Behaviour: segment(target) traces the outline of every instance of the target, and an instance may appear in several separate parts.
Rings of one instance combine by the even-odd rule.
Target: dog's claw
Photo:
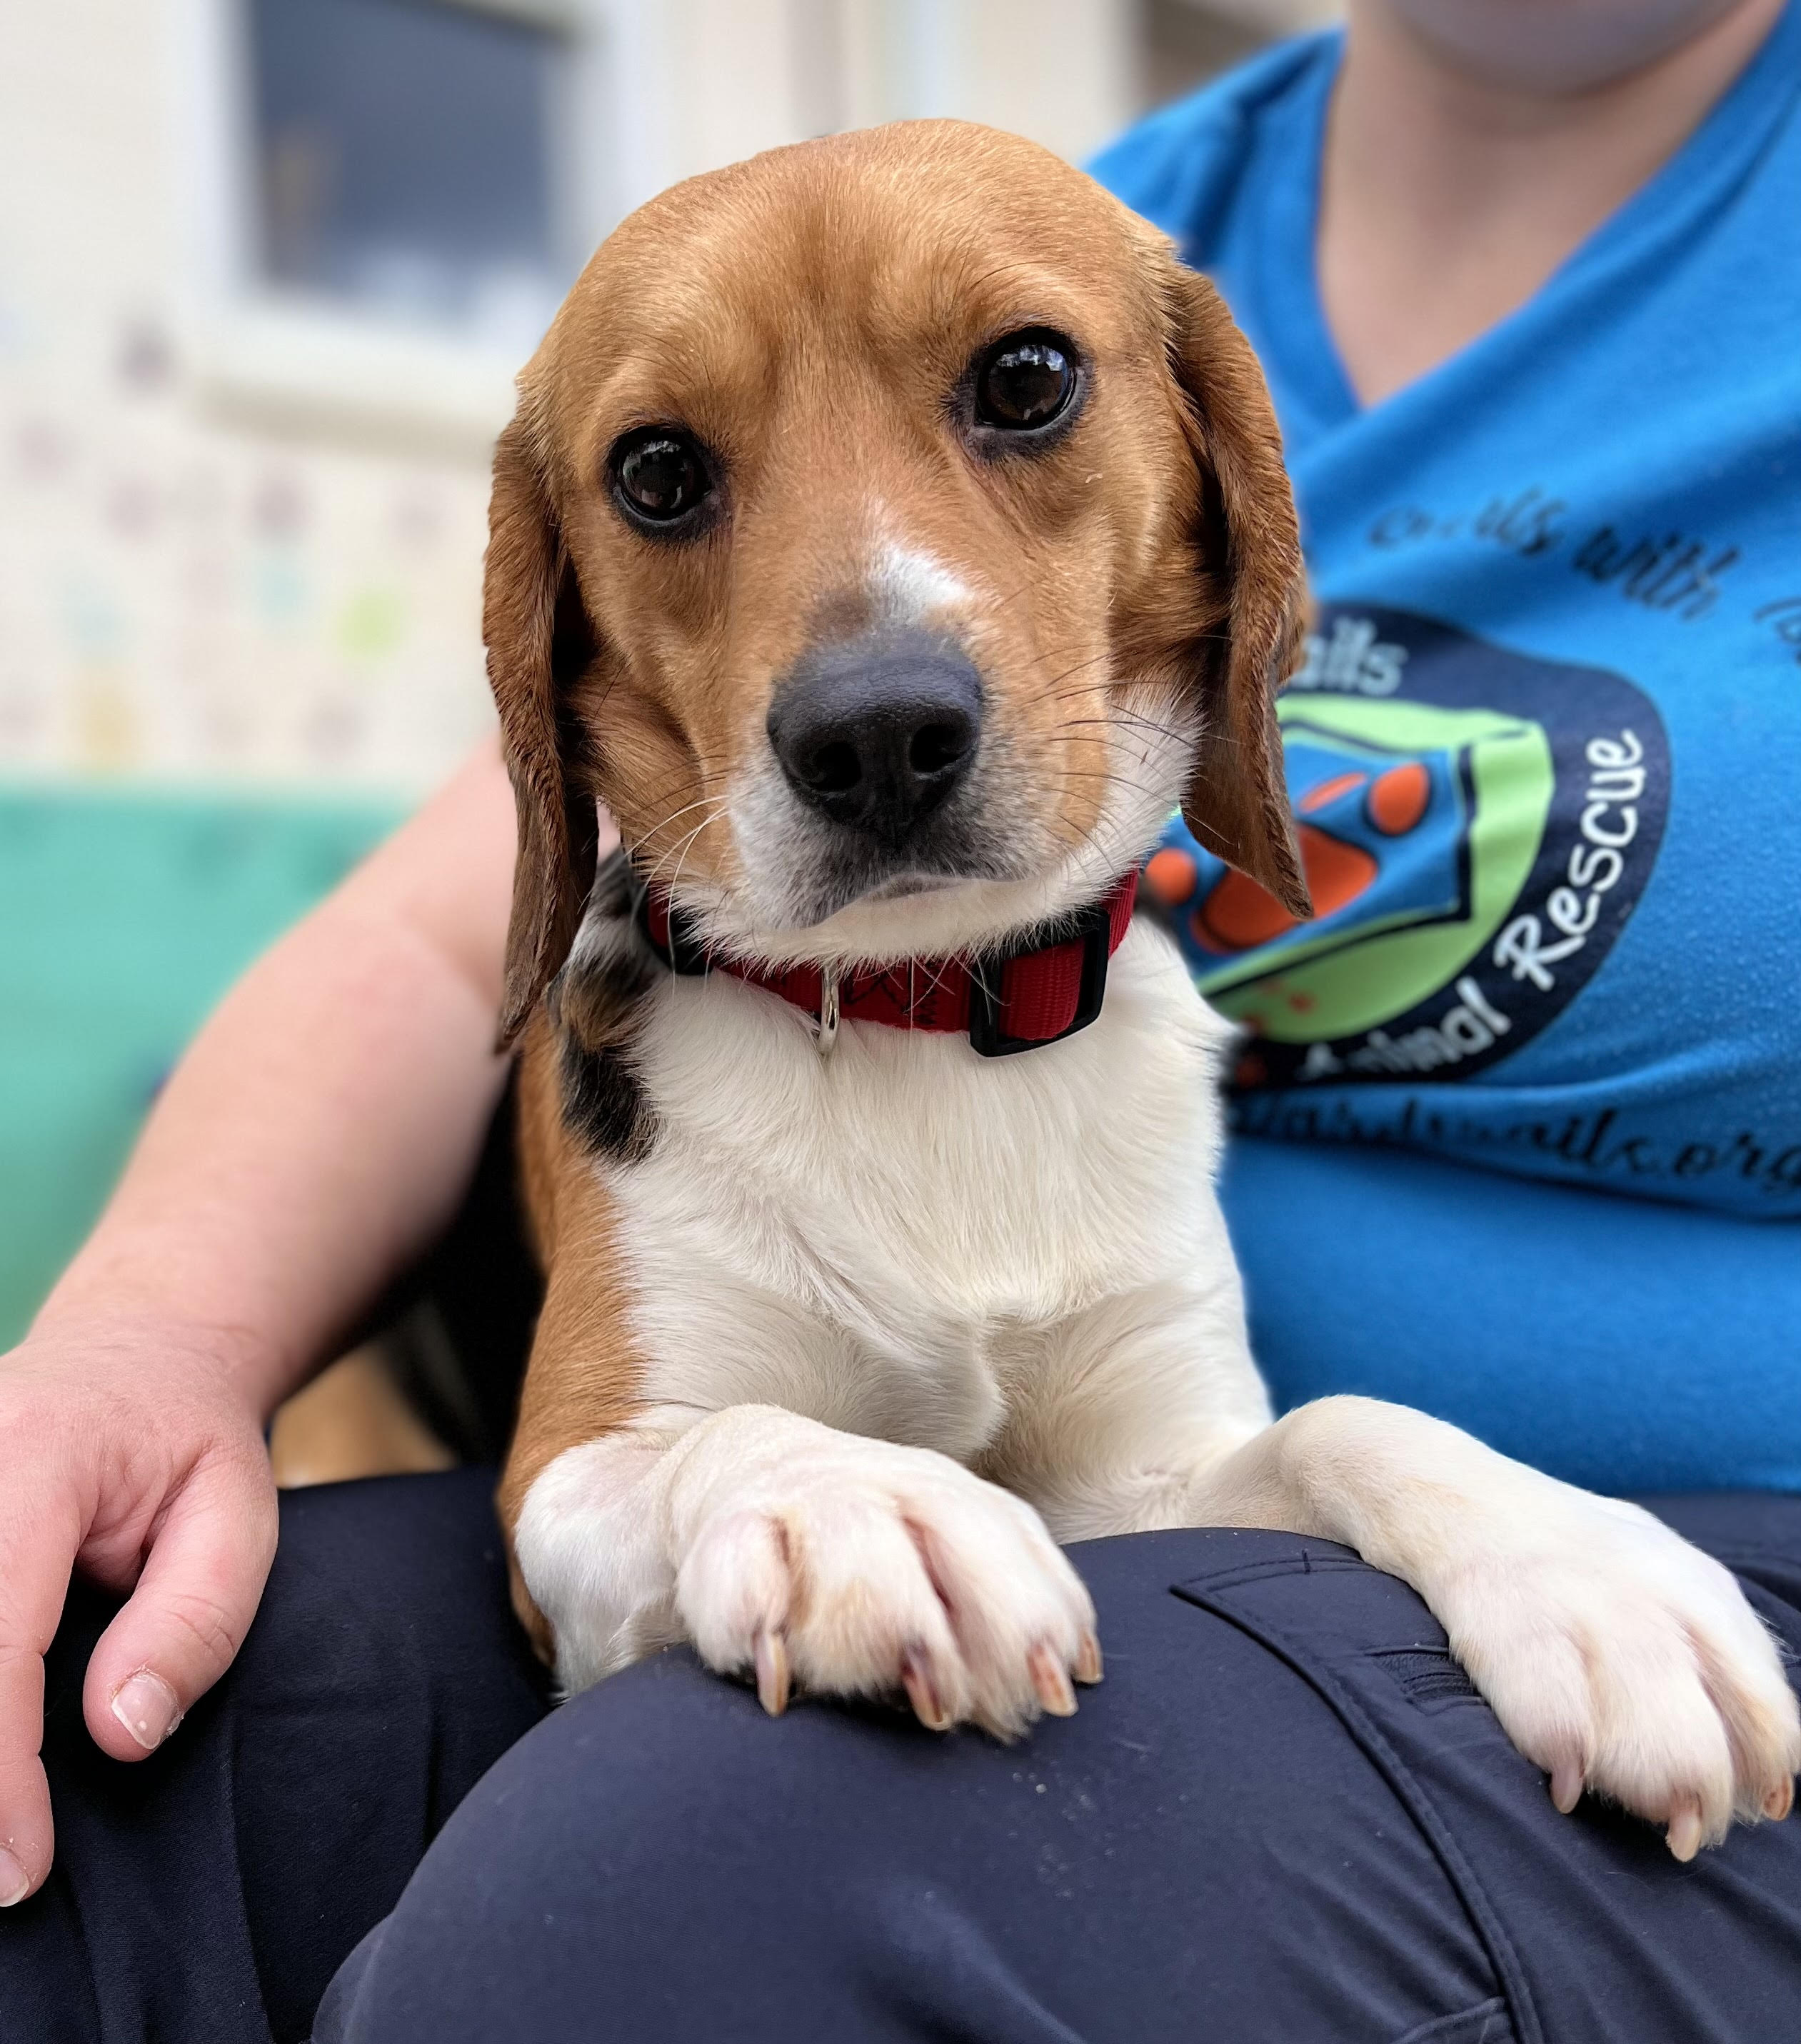
[[[1561,1814],[1569,1815],[1575,1809],[1582,1796],[1584,1787],[1584,1770],[1580,1763],[1573,1758],[1557,1762],[1551,1774],[1549,1792],[1554,1806]]]
[[[926,1729],[940,1732],[949,1729],[952,1721],[950,1714],[939,1696],[927,1657],[920,1649],[910,1648],[901,1656],[900,1673],[902,1683],[916,1716]]]
[[[1035,1690],[1043,1708],[1050,1715],[1064,1718],[1075,1715],[1078,1705],[1069,1677],[1046,1643],[1041,1641],[1031,1649],[1027,1662]]]
[[[1699,1805],[1688,1800],[1678,1806],[1672,1815],[1665,1835],[1670,1852],[1680,1862],[1692,1862],[1699,1850],[1703,1832]]]
[[[766,1713],[774,1718],[784,1714],[790,1695],[790,1671],[785,1641],[780,1631],[759,1627],[756,1635],[755,1647],[755,1681],[758,1700]]]
[[[1092,1631],[1085,1633],[1078,1647],[1073,1670],[1076,1681],[1086,1685],[1097,1684],[1102,1680],[1104,1670],[1101,1650],[1097,1637]]]
[[[1792,1778],[1788,1778],[1767,1792],[1763,1799],[1762,1808],[1765,1815],[1772,1820],[1780,1821],[1787,1818],[1793,1808],[1795,1798],[1795,1785]]]

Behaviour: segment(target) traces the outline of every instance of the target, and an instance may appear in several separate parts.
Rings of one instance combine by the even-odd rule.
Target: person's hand
[[[54,1842],[48,1788],[39,1756],[44,1700],[43,1655],[56,1629],[73,1566],[105,1587],[132,1593],[98,1642],[86,1669],[83,1712],[91,1736],[114,1759],[134,1761],[156,1750],[233,1659],[255,1613],[275,1548],[277,1502],[259,1412],[219,1337],[124,1317],[113,1324],[63,1324],[34,1335],[0,1361],[0,1906],[21,1901],[46,1878]]]
[[[278,1514],[261,1424],[447,1225],[470,1178],[508,1069],[493,1048],[513,867],[514,803],[497,745],[489,740],[438,795],[257,962],[216,1009],[163,1088],[109,1204],[20,1347],[0,1358],[0,1904],[18,1900],[45,1878],[53,1846],[48,1791],[40,1762],[44,1652],[56,1631],[72,1565],[103,1586],[132,1593],[95,1647],[86,1676],[83,1715],[102,1750],[128,1762],[155,1749],[232,1660],[255,1613],[274,1550]]]

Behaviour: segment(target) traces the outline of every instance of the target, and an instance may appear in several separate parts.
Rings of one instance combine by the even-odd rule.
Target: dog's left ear
[[[1215,636],[1198,647],[1204,720],[1193,777],[1182,807],[1191,830],[1208,849],[1258,881],[1297,918],[1312,914],[1288,799],[1274,699],[1299,662],[1305,628],[1306,589],[1296,517],[1268,388],[1255,356],[1211,282],[1177,259],[1165,244],[1157,252],[1168,317],[1169,362],[1185,398],[1184,425],[1202,474],[1202,544],[1217,555],[1223,540],[1229,606],[1223,642]]]
[[[570,950],[594,874],[597,835],[597,803],[569,703],[570,684],[596,657],[597,647],[531,430],[529,412],[523,403],[520,413],[500,436],[495,452],[484,586],[483,624],[490,681],[500,716],[504,754],[517,807],[518,847],[499,1026],[499,1047],[511,1045]]]

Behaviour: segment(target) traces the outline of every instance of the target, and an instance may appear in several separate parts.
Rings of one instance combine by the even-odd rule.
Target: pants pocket
[[[1176,1596],[1240,1627],[1284,1660],[1326,1700],[1419,1826],[1481,1937],[1500,1987],[1507,2044],[1756,2044],[1787,2033],[1801,1992],[1801,1824],[1735,1830],[1724,1846],[1685,1866],[1672,1860],[1655,1828],[1587,1798],[1572,1817],[1555,1811],[1542,1773],[1519,1754],[1449,1650],[1443,1631],[1409,1588],[1332,1544],[1265,1534],[1243,1564],[1173,1583]],[[1404,2044],[1473,2044],[1487,2014],[1476,2009],[1407,2037]]]

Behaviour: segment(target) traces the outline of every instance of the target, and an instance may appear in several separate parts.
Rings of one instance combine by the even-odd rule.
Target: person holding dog
[[[1397,1585],[1347,1570],[1339,1640],[1293,1635],[1278,1604],[1224,1581],[1204,1535],[1116,1543],[1086,1562],[1109,1633],[1112,1748],[958,1745],[935,1774],[914,1743],[822,1711],[766,1735],[731,1692],[674,1672],[593,1692],[513,1756],[408,1877],[458,1798],[542,1713],[542,1693],[507,1628],[485,1479],[464,1476],[286,1500],[275,1583],[252,1633],[278,1527],[262,1424],[450,1217],[505,1080],[491,1051],[514,816],[497,759],[486,754],[244,982],[172,1080],[111,1209],[0,1378],[0,2036],[305,2036],[322,2039],[544,2033],[1104,2035],[1774,2038],[1799,1985],[1801,1859],[1788,1827],[1741,1833],[1684,1870],[1626,1819],[1562,1819],[1473,1735],[1468,1697]],[[1220,1005],[1254,1023],[1227,1194],[1261,1356],[1285,1403],[1349,1386],[1430,1405],[1539,1465],[1605,1489],[1715,1492],[1668,1508],[1681,1531],[1728,1558],[1792,1640],[1801,1593],[1801,1408],[1785,1335],[1798,1301],[1791,917],[1757,860],[1722,870],[1708,827],[1773,843],[1793,766],[1797,605],[1775,546],[1792,470],[1801,13],[1768,0],[1603,0],[1557,10],[1356,0],[1348,33],[1281,50],[1126,138],[1098,171],[1215,277],[1269,370],[1296,474],[1322,613],[1285,713],[1291,782],[1316,903],[1351,909],[1352,942],[1323,952],[1173,832],[1150,878]],[[1430,947],[1453,912],[1484,929],[1480,957],[1438,970]]]

